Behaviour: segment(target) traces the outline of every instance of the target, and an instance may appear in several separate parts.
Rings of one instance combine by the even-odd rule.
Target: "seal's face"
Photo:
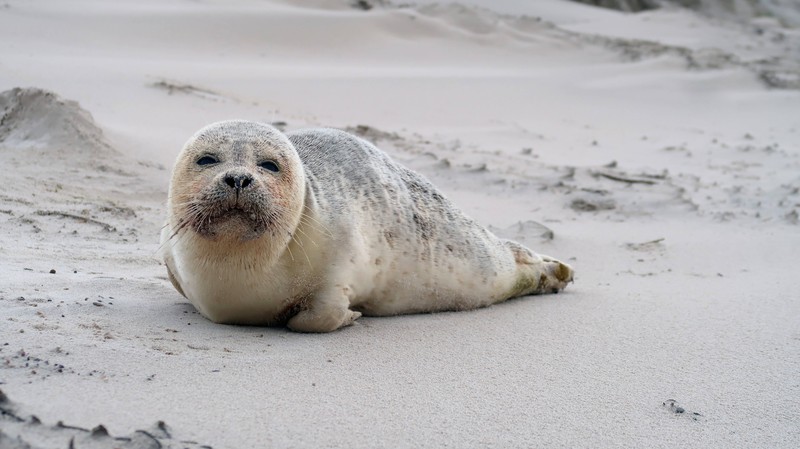
[[[252,122],[232,121],[213,124],[198,132],[186,145],[176,164],[170,189],[170,199],[173,216],[178,217],[177,230],[189,229],[204,239],[245,241],[266,237],[281,240],[289,238],[294,231],[302,209],[304,185],[302,166],[294,148],[285,136],[270,126]]]

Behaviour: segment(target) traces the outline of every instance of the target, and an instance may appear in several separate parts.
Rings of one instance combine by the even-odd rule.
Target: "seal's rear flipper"
[[[571,266],[551,257],[537,254],[516,242],[508,240],[504,241],[511,251],[517,264],[518,271],[516,280],[509,293],[509,298],[533,294],[557,293],[565,288],[574,278],[574,271]]]

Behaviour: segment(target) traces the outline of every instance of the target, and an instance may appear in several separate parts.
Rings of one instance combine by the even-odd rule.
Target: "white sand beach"
[[[670,5],[633,14],[564,0],[474,0],[445,4],[430,0],[406,3],[305,0],[188,1],[4,0],[0,14],[0,448],[168,447],[265,448],[800,447],[800,13],[793,1],[764,1],[770,10],[723,10],[710,1],[697,11]],[[572,264],[577,278],[562,294],[524,297],[476,311],[359,319],[353,326],[328,334],[298,334],[282,328],[227,326],[205,320],[170,284],[158,250],[170,170],[184,142],[206,123],[235,118],[263,121],[287,130],[319,126],[341,128],[363,136],[401,163],[425,175],[469,215],[497,233]]]

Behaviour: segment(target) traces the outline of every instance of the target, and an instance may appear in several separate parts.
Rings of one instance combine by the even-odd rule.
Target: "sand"
[[[674,8],[629,14],[562,0],[466,2],[455,5],[355,8],[345,1],[7,1],[0,6],[0,224],[0,391],[0,446],[4,448],[74,447],[357,448],[394,447],[800,447],[800,283],[797,254],[800,249],[800,31],[771,18],[739,18]],[[563,294],[523,298],[471,312],[360,319],[355,326],[327,335],[302,335],[279,329],[216,325],[203,318],[171,287],[157,253],[170,168],[185,139],[205,124],[230,117],[259,120],[290,128],[334,126],[364,135],[402,163],[422,173],[479,222],[538,251],[564,259],[576,267],[576,280]]]

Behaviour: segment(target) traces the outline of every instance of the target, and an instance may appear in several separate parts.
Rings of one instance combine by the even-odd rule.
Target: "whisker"
[[[295,229],[300,233],[304,235],[303,236],[311,242],[314,246],[319,247],[315,241],[301,228],[299,226]]]
[[[323,228],[325,232],[329,237],[333,235],[332,234],[329,228],[323,223],[321,221],[314,217],[308,214],[303,211],[301,211],[301,222],[303,219],[307,219],[312,221],[316,224]],[[311,222],[307,221],[306,223],[312,226]]]
[[[290,257],[293,263],[295,260],[292,253],[290,248],[288,244],[286,248],[290,255]]]
[[[313,268],[309,257],[302,244],[298,241],[296,237],[292,234],[291,236],[292,240],[296,242],[300,248],[308,262],[309,268]],[[290,245],[287,245],[287,250],[289,246]]]
[[[265,216],[267,217],[268,223],[277,228],[279,232],[284,232],[290,236],[291,241],[296,243],[303,253],[308,263],[308,266],[311,267],[312,265],[309,257],[302,243],[287,227],[280,223],[280,221],[275,219],[280,218],[281,209],[269,211]],[[291,242],[287,246],[287,250],[289,250],[291,255],[290,249]]]

